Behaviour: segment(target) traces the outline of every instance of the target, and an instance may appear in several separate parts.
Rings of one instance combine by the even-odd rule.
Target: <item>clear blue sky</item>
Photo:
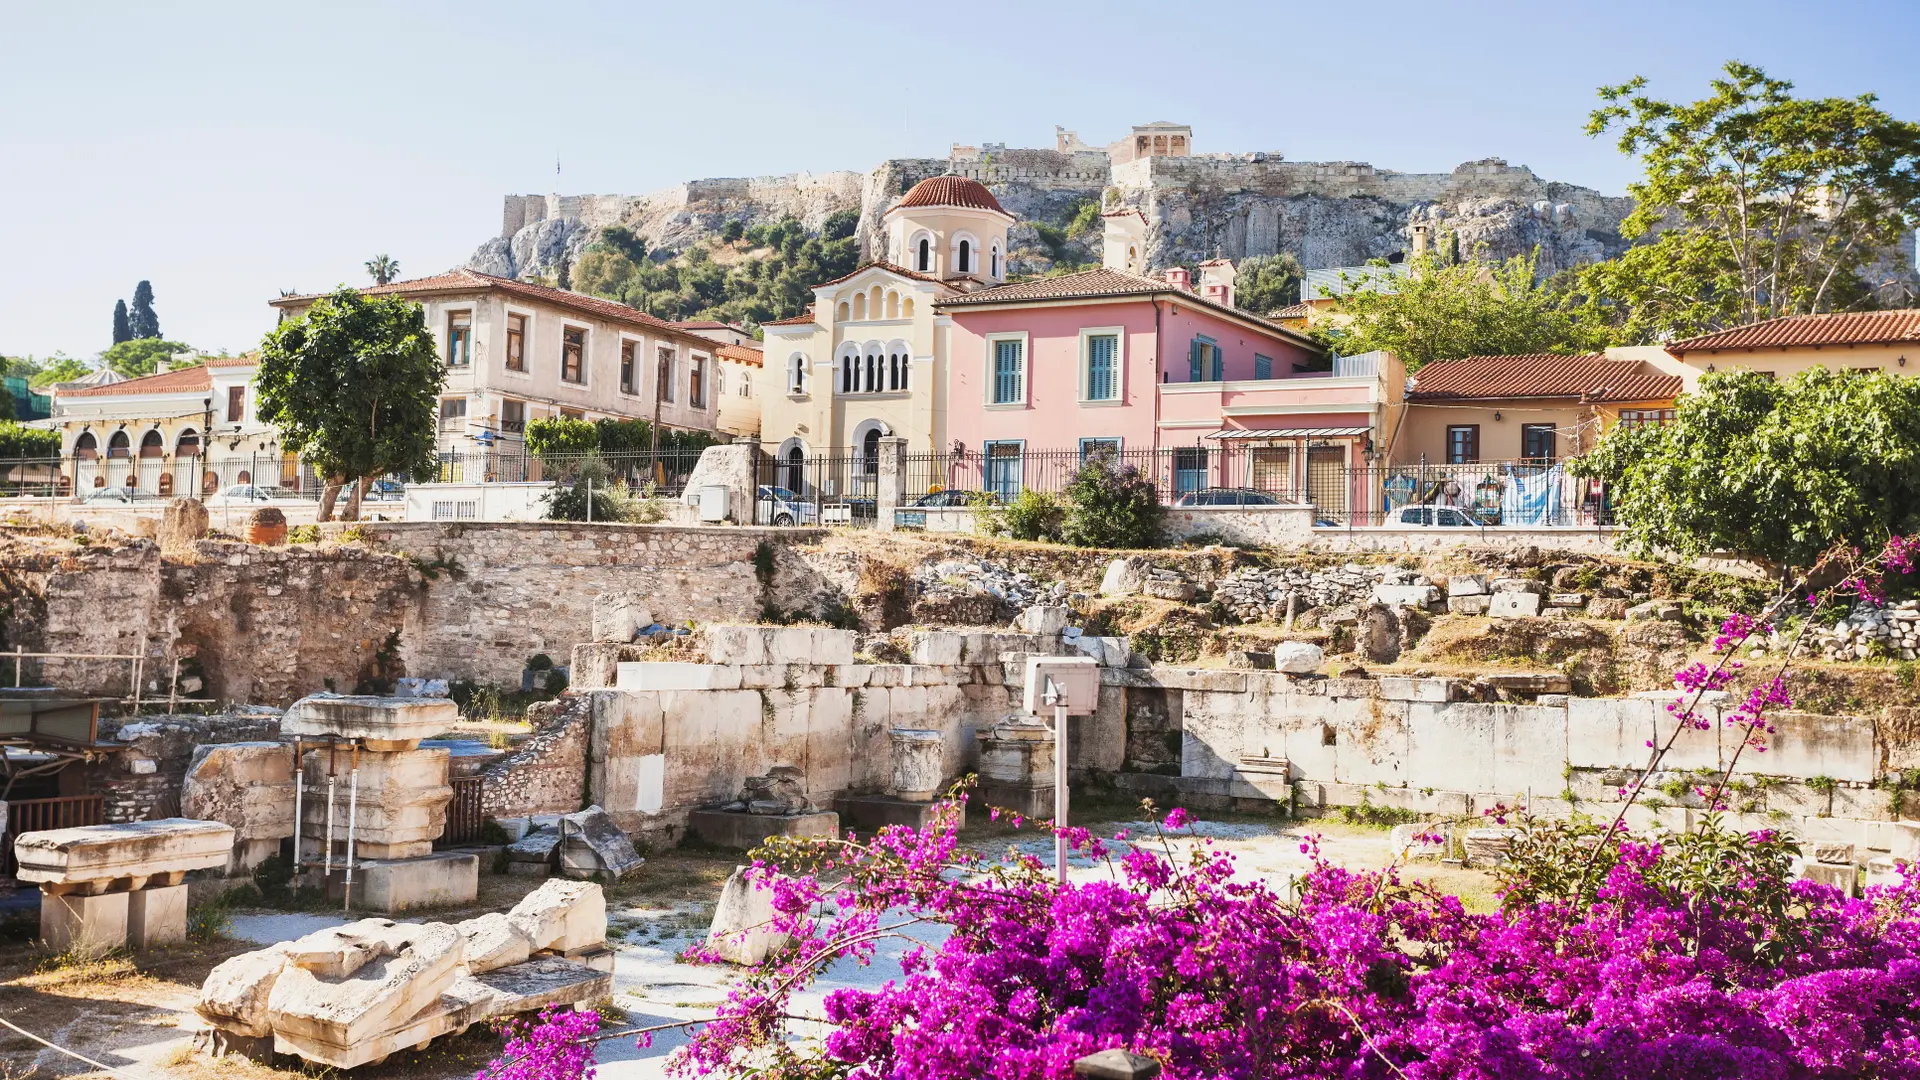
[[[276,291],[365,282],[362,262],[384,251],[411,277],[456,266],[499,227],[501,194],[556,190],[571,191],[641,193],[689,178],[869,167],[890,156],[940,156],[952,141],[1050,147],[1056,122],[1100,143],[1132,123],[1164,119],[1193,124],[1197,151],[1279,150],[1295,160],[1356,160],[1403,171],[1441,171],[1467,159],[1498,155],[1552,178],[1621,193],[1634,173],[1608,142],[1581,134],[1597,86],[1644,73],[1662,95],[1692,99],[1726,58],[1753,61],[1815,95],[1875,92],[1896,116],[1920,118],[1920,1],[1866,0],[1830,5],[1773,2],[1371,3],[805,3],[794,0],[655,3],[77,3],[0,0],[0,352],[93,356],[108,344],[113,302],[151,278],[165,335],[204,348],[246,349],[270,326]]]

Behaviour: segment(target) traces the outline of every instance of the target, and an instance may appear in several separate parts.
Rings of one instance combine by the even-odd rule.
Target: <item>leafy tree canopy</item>
[[[525,440],[528,451],[542,458],[576,455],[645,453],[654,448],[653,424],[648,420],[603,418],[591,421],[558,417],[534,419],[526,427]],[[659,434],[659,450],[663,452],[696,452],[717,442],[710,433],[669,428],[663,425]]]
[[[799,314],[812,299],[811,286],[852,271],[858,263],[858,241],[852,236],[858,214],[843,212],[828,219],[819,237],[809,237],[797,219],[742,228],[740,239],[713,247],[699,244],[674,258],[659,262],[649,257],[644,242],[625,227],[606,228],[570,269],[572,288],[626,304],[662,318],[680,320],[696,318],[755,324]]]
[[[60,455],[61,441],[60,432],[28,427],[9,419],[0,420],[0,459],[8,459],[54,457]]]
[[[1584,268],[1575,277],[1592,316],[1603,316],[1624,340],[1647,341],[1660,334],[1686,336],[1783,315],[1872,306],[1875,295],[1904,290],[1903,261],[1888,254],[1909,244],[1920,215],[1920,124],[1897,120],[1876,106],[1874,96],[1811,99],[1792,96],[1793,84],[1734,60],[1712,84],[1712,96],[1689,103],[1668,102],[1646,94],[1644,77],[1600,90],[1604,105],[1593,112],[1586,129],[1591,136],[1616,131],[1621,152],[1639,157],[1646,175],[1628,188],[1637,205],[1621,226],[1624,237],[1654,239],[1621,259]],[[1897,305],[1910,296],[1883,295]]]
[[[438,400],[446,375],[420,306],[399,297],[367,297],[345,286],[315,302],[301,317],[279,324],[262,342],[257,380],[260,419],[279,428],[283,445],[312,464],[323,476],[351,482],[393,473],[429,473],[434,465]],[[357,512],[358,487],[348,515]]]
[[[8,357],[5,374],[28,379],[30,387],[39,388],[55,383],[78,380],[92,373],[95,369],[86,361],[57,352],[42,361],[29,357]]]
[[[140,337],[113,345],[101,355],[101,361],[104,366],[130,378],[153,374],[176,353],[192,351],[190,346],[180,342],[164,340],[156,337]]]
[[[161,337],[159,321],[153,306],[154,294],[150,281],[142,280],[137,284],[129,311],[129,326],[134,339]]]
[[[1615,427],[1573,469],[1608,482],[1615,514],[1633,544],[1649,554],[1662,549],[1686,557],[1732,551],[1777,568],[1806,567],[1837,542],[1867,548],[1920,530],[1920,379],[1811,369],[1778,383],[1746,369],[1704,375],[1697,390],[1680,399],[1675,422],[1665,426]]]
[[[1265,315],[1299,302],[1304,271],[1297,257],[1290,253],[1283,252],[1272,256],[1259,256],[1243,260],[1238,266],[1235,287],[1236,305],[1244,310]]]
[[[1431,254],[1410,258],[1410,274],[1392,278],[1392,291],[1362,288],[1339,297],[1338,312],[1348,318],[1322,323],[1315,331],[1329,347],[1346,356],[1382,349],[1394,351],[1411,372],[1431,361],[1471,356],[1583,351],[1599,345],[1592,330],[1568,309],[1561,294],[1536,280],[1537,257],[1531,254],[1491,263],[1474,260],[1453,263]]]

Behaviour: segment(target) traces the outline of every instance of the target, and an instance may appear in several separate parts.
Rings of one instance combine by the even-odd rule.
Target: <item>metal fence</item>
[[[483,803],[483,776],[463,777],[450,777],[449,782],[453,795],[448,807],[446,823],[441,836],[433,843],[436,848],[448,848],[481,843],[485,819]]]
[[[216,498],[238,486],[276,489],[262,494],[276,498],[318,499],[322,485],[310,466],[293,457],[276,454],[233,454],[209,460],[193,454],[131,456],[110,452],[105,456],[89,452],[67,456],[0,460],[0,497],[40,497],[123,504],[185,496]]]
[[[651,485],[656,494],[673,498],[681,494],[702,453],[699,449],[575,454],[536,455],[518,448],[440,454],[435,474],[413,478],[418,481],[449,483],[520,483],[550,481],[570,481],[591,474],[597,482],[620,482],[638,490]]]
[[[12,878],[17,868],[13,841],[23,833],[102,824],[104,817],[104,796],[90,795],[10,800],[6,802],[6,826],[5,843],[0,848],[0,878]]]
[[[1599,481],[1573,476],[1563,462],[1507,461],[1463,464],[1424,464],[1374,467],[1352,470],[1356,490],[1364,493],[1364,511],[1352,515],[1352,524],[1408,526],[1544,527],[1606,526],[1614,523],[1608,493]]]
[[[841,525],[870,528],[876,524],[879,486],[879,456],[847,450],[821,455],[761,456],[757,463],[755,523],[766,525]]]

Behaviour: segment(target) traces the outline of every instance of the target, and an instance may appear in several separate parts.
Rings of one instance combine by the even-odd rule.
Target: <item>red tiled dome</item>
[[[923,180],[908,191],[895,208],[930,206],[952,206],[1006,213],[989,190],[979,182],[958,176],[944,175]]]

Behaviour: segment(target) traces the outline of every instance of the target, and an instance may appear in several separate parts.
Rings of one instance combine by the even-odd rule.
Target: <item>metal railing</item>
[[[134,456],[85,452],[71,456],[0,459],[0,497],[65,499],[119,506],[183,496],[216,498],[233,486],[273,487],[273,498],[318,499],[322,485],[310,466],[295,458],[277,454],[231,454],[209,459],[197,453],[181,453],[170,456]]]
[[[596,482],[621,482],[636,490],[651,485],[658,496],[675,497],[682,493],[701,456],[701,450],[668,449],[657,451],[614,452],[537,455],[518,446],[485,450],[440,453],[434,475],[412,477],[417,482],[464,483],[521,483],[551,481],[567,482],[590,472],[596,475]]]
[[[104,820],[104,796],[95,794],[35,799],[10,800],[6,803],[7,825],[3,848],[0,852],[0,878],[13,878],[18,866],[14,851],[14,842],[22,833],[102,824]]]
[[[854,451],[808,457],[761,456],[757,461],[755,523],[765,525],[840,525],[871,528],[877,521],[879,482],[879,457]]]
[[[483,776],[449,777],[449,783],[453,793],[447,812],[446,823],[440,838],[433,843],[436,848],[446,848],[481,843],[485,817],[483,807]]]

